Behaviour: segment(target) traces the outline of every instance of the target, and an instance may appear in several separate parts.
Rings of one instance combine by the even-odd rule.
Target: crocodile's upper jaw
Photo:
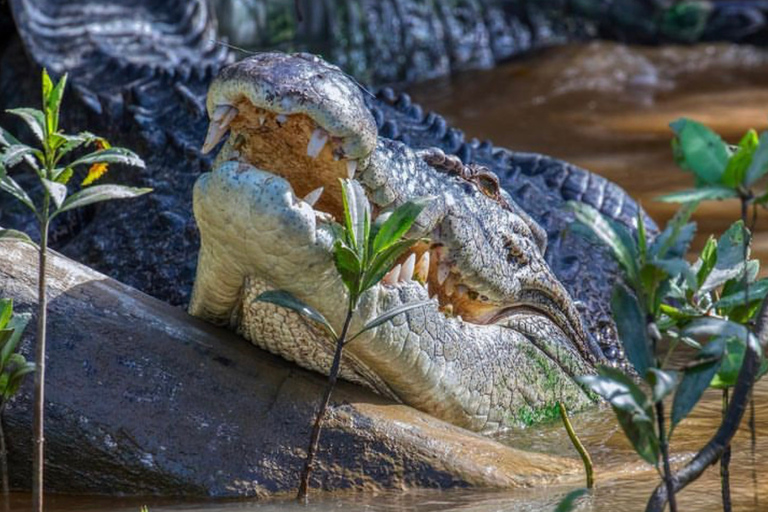
[[[234,323],[246,337],[266,348],[310,368],[328,372],[332,343],[309,324],[273,306],[251,302],[258,292],[270,288],[285,289],[324,313],[337,327],[342,322],[345,291],[330,259],[333,237],[329,219],[342,216],[339,178],[354,177],[362,183],[378,213],[418,196],[435,195],[409,236],[428,236],[431,242],[417,245],[386,278],[363,297],[355,322],[358,326],[399,304],[432,298],[431,304],[395,319],[349,345],[342,375],[454,422],[482,430],[520,421],[519,409],[535,409],[562,399],[581,403],[589,401],[571,376],[591,371],[592,354],[571,300],[546,265],[530,222],[458,178],[448,176],[427,165],[404,145],[376,137],[375,125],[355,85],[337,69],[313,57],[263,54],[226,68],[210,88],[207,105],[212,122],[203,150],[211,150],[229,129],[230,134],[214,165],[214,173],[202,176],[195,189],[195,215],[201,230],[202,246],[191,312],[213,321]]]

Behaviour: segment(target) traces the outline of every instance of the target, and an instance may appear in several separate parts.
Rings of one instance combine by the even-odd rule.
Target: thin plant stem
[[[720,464],[721,490],[722,503],[724,512],[731,512],[732,508],[731,504],[730,479],[729,467],[731,455],[731,445],[728,443],[721,457]],[[722,416],[724,421],[726,416],[729,402],[729,392],[727,388],[723,389],[722,400]]]
[[[323,422],[330,400],[333,390],[337,381],[341,360],[342,353],[354,311],[354,305],[350,303],[342,330],[340,335],[336,342],[336,347],[334,357],[328,378],[324,395],[314,423],[311,435],[304,468],[301,475],[297,498],[298,501],[306,503],[308,494],[310,475],[314,465],[316,452],[319,444],[319,440]]]
[[[573,428],[569,418],[565,407],[562,402],[558,402],[558,406],[561,418],[564,424],[567,433],[573,445],[581,457],[585,469],[586,477],[586,487],[590,489],[594,487],[594,472],[593,463],[589,454]]]
[[[672,475],[669,458],[669,450],[668,441],[666,437],[665,421],[663,400],[660,400],[655,404],[658,427],[658,432],[659,440],[663,461],[663,475],[669,499],[670,512],[677,512],[677,508]]]
[[[46,190],[44,197],[44,201],[40,227],[41,239],[39,250],[38,307],[38,318],[36,342],[35,400],[33,425],[34,439],[33,478],[33,511],[38,512],[43,512],[44,490],[44,405],[45,395],[44,390],[45,372],[47,306],[46,283],[46,267],[50,197]]]
[[[753,487],[753,493],[754,497],[753,501],[755,510],[758,510],[759,500],[759,496],[757,478],[756,442],[755,404],[754,403],[754,393],[750,400],[750,414],[748,422],[750,433],[751,455],[751,476]]]

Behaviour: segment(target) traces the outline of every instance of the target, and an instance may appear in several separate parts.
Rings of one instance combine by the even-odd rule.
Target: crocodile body
[[[66,125],[106,132],[110,139],[139,151],[147,161],[147,170],[141,174],[121,176],[121,180],[155,188],[154,194],[129,204],[107,204],[84,214],[63,215],[54,227],[54,247],[148,293],[180,306],[189,301],[195,274],[199,235],[191,211],[193,185],[201,173],[209,170],[213,160],[199,151],[208,123],[204,99],[212,79],[235,57],[226,47],[216,44],[216,22],[207,2],[143,0],[130,5],[82,0],[68,2],[12,0],[10,4],[18,36],[5,39],[0,79],[0,97],[9,102],[5,107],[37,103],[37,73],[32,71],[23,49],[36,66],[45,66],[54,75],[70,73],[69,112],[75,111]],[[386,88],[363,98],[380,138],[406,152],[434,147],[459,157],[463,163],[489,167],[513,202],[530,215],[547,234],[546,261],[581,313],[583,327],[592,345],[599,345],[607,359],[621,358],[609,313],[609,296],[617,275],[616,266],[601,249],[566,232],[572,217],[562,208],[567,200],[583,201],[625,225],[633,225],[639,206],[615,185],[580,168],[546,156],[507,151],[486,141],[470,140],[435,113],[426,113],[405,95]],[[0,223],[26,227],[31,223],[18,209],[3,207]],[[753,12],[763,12],[763,3],[753,2]]]

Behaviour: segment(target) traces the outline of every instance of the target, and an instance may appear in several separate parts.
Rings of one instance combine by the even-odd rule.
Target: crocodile
[[[388,310],[423,301],[432,301],[355,339],[347,346],[339,375],[455,424],[475,430],[492,431],[518,424],[563,400],[575,409],[592,402],[573,377],[592,373],[592,364],[604,358],[598,345],[586,332],[573,300],[545,263],[546,233],[499,186],[497,177],[487,169],[467,166],[436,148],[416,152],[403,143],[382,137],[356,83],[336,67],[308,54],[263,53],[225,67],[212,83],[206,100],[210,123],[202,151],[208,152],[230,133],[210,171],[199,178],[194,193],[194,211],[201,235],[201,250],[189,313],[218,324],[231,325],[257,345],[315,371],[329,371],[336,342],[294,313],[254,300],[263,290],[282,289],[319,311],[339,329],[344,317],[344,288],[333,262],[334,220],[344,216],[339,179],[356,179],[372,202],[374,213],[385,214],[408,200],[431,196],[429,206],[419,215],[410,236],[429,240],[415,245],[379,284],[364,294],[352,326],[357,329]]]
[[[194,182],[212,166],[212,157],[199,151],[208,129],[208,113],[204,99],[215,76],[236,58],[234,52],[217,41],[216,19],[207,0],[138,0],[129,4],[76,0],[68,2],[12,0],[8,3],[16,31],[4,31],[0,39],[3,60],[0,66],[0,97],[5,107],[37,103],[37,68],[44,65],[52,75],[70,74],[67,112],[75,112],[62,121],[69,127],[90,128],[147,156],[147,170],[135,174],[125,173],[120,180],[155,188],[155,193],[129,204],[107,204],[79,213],[60,215],[53,227],[52,246],[70,256],[172,304],[183,305],[190,301],[200,243],[191,208]],[[617,185],[565,162],[542,155],[508,151],[487,141],[471,140],[436,113],[425,112],[405,94],[386,87],[361,97],[377,133],[374,159],[391,152],[400,154],[402,164],[414,172],[440,173],[446,184],[455,178],[450,172],[459,168],[453,156],[471,173],[474,165],[488,168],[498,181],[499,195],[507,205],[490,205],[521,228],[538,264],[542,255],[561,287],[553,293],[563,303],[563,288],[572,301],[558,306],[566,319],[557,321],[577,334],[561,345],[571,352],[573,366],[589,367],[593,357],[622,360],[609,310],[610,291],[619,273],[609,255],[588,241],[566,234],[573,217],[563,207],[567,200],[583,201],[620,223],[633,227],[640,209]],[[19,208],[3,203],[0,223],[28,229],[34,222]],[[362,380],[386,394],[398,394],[371,375]],[[481,428],[487,423],[459,417],[457,421]],[[754,12],[762,12],[763,2],[749,2]],[[405,286],[402,293],[421,293],[416,287]],[[334,195],[328,189],[320,201],[329,201]],[[477,324],[467,330],[489,330],[488,326]],[[445,324],[465,325],[456,316]],[[563,381],[576,397],[576,388]],[[493,280],[477,281],[487,287]],[[649,233],[656,228],[648,219]],[[473,190],[477,183],[463,184]],[[596,344],[603,354],[595,356]]]

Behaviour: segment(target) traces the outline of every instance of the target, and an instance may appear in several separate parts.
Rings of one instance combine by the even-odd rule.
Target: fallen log
[[[46,486],[49,492],[191,496],[268,496],[295,491],[315,410],[325,379],[262,351],[232,333],[206,324],[177,309],[55,253],[49,262],[49,317],[46,398]],[[581,478],[576,461],[519,451],[438,420],[406,406],[394,403],[352,384],[342,383],[333,397],[332,414],[323,433],[312,487],[328,490],[472,486],[503,488],[537,485]],[[30,378],[18,397],[7,406],[5,420],[9,445],[11,484],[18,489],[31,488],[32,418]],[[13,297],[17,310],[34,312],[36,304],[36,251],[23,243],[0,243],[0,297]],[[35,321],[31,322],[21,347],[29,359],[33,351]]]

